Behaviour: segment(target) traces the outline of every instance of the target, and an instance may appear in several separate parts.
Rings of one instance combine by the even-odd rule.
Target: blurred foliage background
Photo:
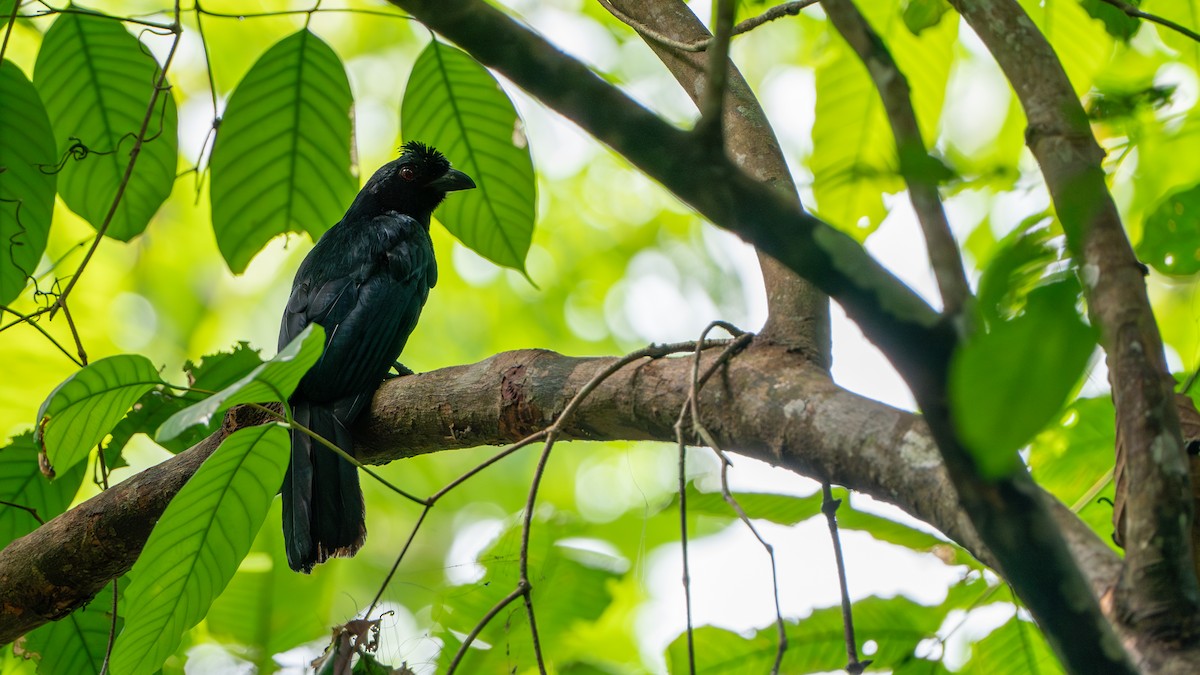
[[[476,361],[509,348],[543,347],[571,355],[619,354],[655,341],[692,339],[716,317],[753,331],[766,318],[761,282],[749,247],[710,226],[611,152],[509,86],[523,119],[537,173],[538,217],[525,276],[489,263],[434,226],[441,277],[401,360],[417,372]],[[240,276],[231,273],[217,250],[209,213],[206,136],[232,90],[263,52],[307,23],[343,60],[352,86],[359,180],[396,155],[404,80],[430,33],[381,2],[322,3],[320,11],[241,17],[303,8],[288,2],[205,0],[202,43],[195,10],[183,12],[184,34],[170,77],[180,116],[180,162],[173,192],[144,234],[127,243],[105,239],[71,300],[72,317],[90,359],[132,351],[146,355],[177,383],[184,363],[244,342],[270,357],[293,272],[312,242],[305,234],[273,239]],[[682,620],[673,449],[649,443],[574,444],[557,449],[540,493],[534,542],[538,612],[548,657],[562,673],[679,672]],[[1200,181],[1199,46],[1161,28],[1130,23],[1089,1],[1021,2],[1050,38],[1090,112],[1130,235],[1151,271],[1148,282],[1173,369],[1185,374],[1200,363],[1200,300],[1196,297],[1200,227],[1188,190]],[[928,298],[935,295],[914,222],[895,171],[890,135],[866,73],[815,9],[738,37],[732,55],[763,102],[808,205],[849,232]],[[851,582],[864,652],[895,672],[1051,673],[1058,667],[1002,582],[895,510],[856,496],[844,511]],[[956,175],[943,192],[974,279],[1025,233],[1045,231],[1052,250],[1063,249],[1043,185],[1023,142],[1023,114],[994,63],[952,12],[927,27],[904,19],[933,2],[859,2],[893,49],[911,81],[927,139]],[[419,509],[365,479],[369,539],[358,557],[322,565],[311,577],[290,573],[283,559],[277,502],[231,585],[164,668],[164,672],[296,672],[327,643],[329,628],[366,609],[411,529]],[[386,609],[380,659],[424,673],[441,671],[462,636],[516,579],[519,519],[536,454],[528,451],[507,459],[452,493],[433,510],[383,599]],[[813,482],[739,459],[734,488],[785,495],[749,509],[779,548],[783,603],[791,637],[786,672],[830,671],[844,664],[839,628],[826,608],[836,603],[831,552],[813,516]],[[766,672],[775,648],[766,560],[727,510],[692,510],[698,622],[707,625],[697,654],[703,672]],[[507,8],[652,109],[685,126],[696,117],[691,105],[641,39],[593,2],[514,0]],[[1034,476],[1109,539],[1112,414],[1102,362],[1095,363],[1076,401],[1026,451]],[[41,399],[78,368],[35,329],[19,324],[0,333],[0,433],[8,438],[31,428]],[[885,363],[843,318],[835,324],[835,377],[844,385],[904,407],[912,404]],[[467,672],[528,672],[535,667],[519,608],[494,620]],[[416,494],[429,494],[491,454],[487,448],[422,456],[380,468],[386,478]],[[76,268],[95,231],[59,201],[38,279],[46,284]],[[29,76],[52,14],[16,20],[5,55]],[[102,594],[76,622],[81,644],[104,644],[108,595]],[[168,452],[138,436],[113,481],[162,460]],[[169,21],[169,7],[156,0],[103,3],[109,14]],[[4,650],[3,672],[98,672],[94,660],[75,671],[52,660],[26,661]],[[716,489],[716,463],[707,452],[694,451],[691,472],[700,492]],[[1200,8],[1195,0],[1144,0],[1142,8],[1182,20]],[[170,39],[128,26],[161,62]],[[75,344],[64,320],[38,322],[69,352]],[[27,313],[47,301],[27,289],[11,308]],[[33,528],[7,512],[5,542]],[[18,648],[32,652],[53,639],[49,626]],[[89,474],[74,504],[98,491]],[[742,15],[758,13],[770,3],[743,2]],[[39,15],[47,6],[29,2],[20,13]],[[210,94],[205,44],[216,89]]]

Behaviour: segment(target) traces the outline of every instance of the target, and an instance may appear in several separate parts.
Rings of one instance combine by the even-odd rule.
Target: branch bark
[[[759,334],[761,338],[788,345],[806,354],[815,362],[827,368],[831,365],[829,298],[806,280],[761,250],[757,251],[766,289],[769,314],[767,322]],[[738,167],[763,184],[776,188],[781,196],[801,208],[795,185],[776,137],[759,102],[736,66],[730,61],[722,119],[726,153]],[[621,21],[635,21],[639,33],[697,106],[702,102],[708,59],[704,53],[669,48],[661,40],[665,38],[677,43],[704,44],[712,37],[704,25],[682,0],[643,1],[639,0],[605,0],[603,4]],[[656,37],[649,37],[644,30],[652,31]]]
[[[854,394],[833,384],[823,370],[785,347],[757,341],[728,364],[703,390],[700,405],[703,425],[723,444],[742,455],[758,458],[808,476],[841,484],[895,505],[937,528],[990,566],[996,563],[958,504],[948,474],[922,418]],[[618,359],[566,357],[543,349],[501,353],[481,362],[390,380],[377,391],[371,410],[355,429],[356,455],[365,463],[380,464],[411,456],[458,448],[507,444],[550,424],[582,386]],[[264,420],[239,408],[220,433],[187,451],[113,487],[0,551],[0,643],[6,642],[85,603],[110,579],[128,571],[165,506],[228,431]],[[592,440],[673,440],[675,419],[691,388],[691,357],[648,360],[620,371],[593,391],[564,429],[564,438]],[[1049,503],[1056,527],[1063,532],[1097,597],[1111,587],[1120,572],[1120,560],[1073,513],[1044,493],[1038,494]],[[1200,673],[1200,648],[1166,653],[1147,653],[1139,659],[1150,673]],[[1121,635],[1128,644],[1137,644],[1136,634]],[[710,364],[719,350],[710,350],[703,358]]]
[[[1187,459],[1183,446],[1162,344],[1145,289],[1142,268],[1135,257],[1106,184],[1101,162],[1104,154],[1092,135],[1086,115],[1052,47],[1014,0],[952,0],[954,4],[996,59],[1020,99],[1028,120],[1027,143],[1039,163],[1075,259],[1079,261],[1092,320],[1100,328],[1107,357],[1118,428],[1124,452],[1128,490],[1124,528],[1127,556],[1116,599],[1124,619],[1159,640],[1192,644],[1200,639],[1200,587],[1195,576],[1190,539],[1193,506]]]
[[[998,561],[999,568],[1047,631],[1048,641],[1069,669],[1076,672],[1133,673],[1071,555],[1038,488],[1022,468],[1000,481],[984,481],[958,438],[947,404],[946,386],[950,355],[958,341],[954,328],[874,260],[853,240],[803,211],[692,140],[690,135],[663,122],[579,63],[491,6],[475,0],[390,0],[414,16],[610,146],[714,222],[744,237],[838,300],[868,336],[882,349],[905,379],[923,411],[963,507]]]

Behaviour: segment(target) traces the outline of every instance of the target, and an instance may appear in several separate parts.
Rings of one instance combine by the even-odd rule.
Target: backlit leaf
[[[975,334],[953,355],[950,374],[950,408],[959,433],[984,477],[998,477],[1014,470],[1019,460],[1016,452],[1057,415],[1086,367],[1095,345],[1094,332],[1081,320],[1075,308],[1080,287],[1072,278],[1037,288],[1029,294],[1023,313],[1010,320],[994,323],[988,332]]]
[[[289,440],[285,428],[270,424],[244,428],[230,435],[171,501],[152,533],[130,573],[131,581],[124,606],[126,625],[115,643],[112,658],[112,672],[127,675],[142,675],[156,672],[176,649],[184,632],[199,622],[232,577],[250,548],[282,481],[289,457]]]
[[[209,397],[174,414],[159,427],[155,437],[158,442],[170,441],[191,427],[209,425],[218,414],[237,404],[286,401],[307,371],[321,357],[324,341],[325,331],[319,324],[310,324],[273,358],[263,363],[236,381]]]
[[[7,504],[0,504],[0,549],[12,541],[31,532],[39,526],[37,519],[27,511],[11,506],[15,504],[34,509],[41,521],[47,521],[64,512],[78,491],[86,472],[86,463],[79,463],[71,470],[61,473],[53,480],[49,480],[41,473],[38,462],[38,450],[31,432],[25,432],[13,438],[9,444],[0,449],[0,500]]]
[[[511,101],[491,73],[464,52],[433,40],[415,61],[404,95],[401,116],[404,139],[422,141],[437,148],[458,168],[472,177],[478,188],[454,196],[438,209],[437,219],[466,246],[494,262],[523,272],[535,221],[535,184],[531,157],[521,121]]]
[[[242,273],[253,257],[272,238],[286,232],[308,232],[314,240],[341,219],[357,191],[357,181],[352,172],[352,97],[345,69],[337,54],[313,32],[304,29],[276,43],[250,69],[230,98],[214,146],[210,163],[212,172],[211,197],[212,221],[219,249],[232,271]]]
[[[1172,194],[1164,199],[1145,221],[1143,235],[1137,247],[1138,258],[1163,274],[1190,275],[1200,271],[1200,184]]]
[[[66,617],[43,625],[28,634],[25,639],[24,649],[40,655],[38,675],[99,675],[102,671],[109,638],[112,619],[112,587],[110,583],[84,607],[73,612]],[[118,615],[117,630],[121,628],[123,622]]]
[[[0,132],[0,242],[5,243],[0,249],[0,304],[7,304],[17,297],[34,271],[45,249],[51,223],[57,180],[57,174],[42,171],[40,167],[55,165],[57,155],[54,137],[47,113],[36,90],[18,67],[6,59],[0,66],[0,119],[13,128],[21,129],[21,133]],[[4,3],[0,1],[0,13],[7,19]]]
[[[99,230],[114,202],[149,105],[159,73],[158,64],[120,22],[83,12],[60,14],[45,35],[35,65],[34,82],[46,106],[57,141],[59,155],[71,153],[59,175],[58,187],[65,204]],[[173,189],[177,165],[177,109],[170,89],[159,92],[132,175],[105,235],[124,241],[142,232]]]
[[[144,356],[129,354],[113,356],[93,362],[64,381],[48,396],[39,409],[35,438],[39,445],[45,449],[51,463],[58,472],[66,471],[87,456],[88,452],[109,434],[130,408],[141,396],[163,382],[152,362]]]

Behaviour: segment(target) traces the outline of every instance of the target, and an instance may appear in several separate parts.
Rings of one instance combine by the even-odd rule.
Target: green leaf
[[[3,29],[7,23],[12,12],[16,0],[0,0],[0,29]]]
[[[25,432],[13,438],[9,444],[0,449],[0,500],[34,509],[41,520],[46,521],[64,512],[78,491],[86,472],[86,463],[78,463],[74,468],[59,475],[53,480],[48,480],[41,472],[38,461],[38,449],[31,432]],[[31,532],[39,526],[37,520],[27,511],[5,504],[0,504],[0,550],[12,541]]]
[[[285,428],[270,424],[240,429],[229,436],[172,500],[154,529],[130,574],[132,580],[125,599],[126,624],[114,646],[111,671],[125,675],[141,675],[155,672],[176,649],[184,632],[199,622],[236,571],[249,550],[283,478],[289,458],[289,440]]]
[[[969,673],[985,673],[989,675],[1025,675],[1032,672],[1041,675],[1056,675],[1064,672],[1036,625],[1014,617],[982,639],[971,644],[971,658],[960,672]]]
[[[1163,274],[1178,275],[1190,275],[1200,271],[1200,185],[1195,185],[1170,195],[1159,204],[1145,221],[1143,236],[1137,247],[1138,257]]]
[[[853,604],[855,630],[860,643],[873,639],[879,648],[869,658],[873,659],[872,669],[887,671],[915,662],[921,666],[913,672],[936,673],[946,672],[938,663],[918,657],[914,654],[920,642],[934,636],[949,610],[947,606],[923,606],[903,597],[889,598],[868,597]],[[773,624],[747,637],[708,625],[695,630],[696,674],[737,672],[754,673],[770,673],[776,655],[778,640],[777,628]],[[815,610],[809,617],[798,622],[785,622],[788,644],[779,672],[802,673],[842,670],[846,665],[846,656],[841,610],[840,606]],[[674,673],[688,673],[686,634],[682,634],[667,649],[668,671]]]
[[[29,633],[25,639],[24,650],[40,655],[38,675],[97,675],[101,673],[109,639],[112,617],[112,587],[110,583],[83,608],[73,612],[66,617],[44,625]],[[124,623],[118,615],[117,630]]]
[[[34,271],[46,247],[52,217],[57,180],[57,174],[43,172],[39,167],[55,165],[57,155],[54,138],[47,113],[35,88],[15,64],[5,59],[0,65],[0,117],[10,129],[21,129],[20,133],[12,132],[0,133],[0,242],[5,243],[0,250],[0,304],[7,304],[17,297]],[[0,3],[0,27],[8,15],[4,1]]]
[[[205,625],[212,634],[235,642],[249,649],[248,657],[256,663],[259,672],[269,672],[274,669],[271,656],[328,635],[334,593],[343,591],[331,583],[331,576],[326,574],[303,575],[294,572],[287,566],[281,530],[278,526],[261,527],[250,552],[244,559],[223,593],[215,600],[205,618]],[[265,523],[279,523],[281,515],[281,500],[272,500]],[[293,602],[298,598],[304,598],[304,612],[296,612]]]
[[[258,351],[241,342],[230,352],[221,352],[205,356],[199,364],[186,363],[183,368],[194,391],[185,391],[179,394],[157,389],[147,392],[134,404],[133,408],[112,432],[112,436],[105,448],[105,459],[110,465],[117,460],[126,444],[137,433],[151,433],[177,412],[204,399],[208,394],[203,392],[216,392],[235,382],[262,363]],[[192,427],[175,438],[161,443],[169,452],[178,453],[194,445],[214,431],[220,420],[212,419],[208,425]]]
[[[1104,24],[1088,15],[1078,0],[1020,0],[1020,5],[1043,33],[1054,49],[1077,95],[1082,96],[1092,88],[1096,78],[1110,62],[1113,53],[1114,41],[1105,28]]]
[[[286,232],[308,232],[315,240],[342,217],[359,187],[352,171],[352,95],[343,64],[333,49],[306,28],[278,42],[258,59],[230,97],[210,160],[212,179],[210,194],[213,226],[219,248],[231,270],[239,274],[270,239]]]
[[[1197,17],[1200,17],[1200,0],[1144,0],[1141,4],[1144,11],[1193,29],[1197,30]],[[1180,53],[1193,69],[1200,65],[1200,44],[1190,38],[1168,27],[1156,24],[1152,26],[1166,45]]]
[[[1010,318],[1022,309],[1029,293],[1036,288],[1046,284],[1050,268],[1065,256],[1063,238],[1051,228],[1039,226],[1050,217],[1046,214],[1037,214],[1025,220],[999,243],[983,270],[979,284],[977,307],[982,317],[988,324]]]
[[[1138,19],[1130,16],[1117,7],[1102,0],[1080,0],[1081,5],[1088,15],[1103,22],[1106,31],[1115,38],[1124,42],[1128,42],[1138,30],[1141,24]],[[1141,0],[1126,0],[1130,5],[1137,6]]]
[[[323,349],[325,333],[323,328],[317,324],[311,324],[270,360],[263,363],[238,380],[209,397],[174,414],[157,429],[156,440],[161,443],[172,440],[193,426],[206,426],[215,420],[217,415],[235,405],[246,403],[259,403],[273,401],[285,402],[305,374],[319,360]]]
[[[904,190],[896,148],[878,93],[862,62],[839,35],[832,39],[815,71],[817,97],[813,134],[813,152],[808,164],[812,171],[816,211],[823,219],[862,242],[879,226],[886,214],[882,194]],[[957,37],[958,21],[942,21],[914,36],[897,15],[896,4],[890,0],[872,0],[858,5],[881,37],[909,81],[912,101],[924,139],[933,139],[941,113]]]
[[[150,359],[139,355],[118,355],[96,361],[78,371],[62,383],[48,396],[39,409],[35,440],[47,453],[49,460],[57,471],[66,471],[87,456],[88,452],[109,434],[134,402],[149,390],[163,383]]]
[[[59,176],[59,190],[65,204],[99,230],[110,210],[130,161],[135,139],[145,119],[159,71],[158,64],[120,22],[89,13],[60,14],[45,35],[35,65],[34,82],[45,103],[53,127],[60,155],[71,153]],[[133,172],[105,235],[125,242],[143,231],[173,188],[177,165],[177,110],[171,90],[160,92]]]
[[[905,24],[913,35],[919,35],[923,30],[936,26],[945,14],[952,9],[946,0],[908,0],[903,6],[902,16]]]
[[[1019,464],[1016,452],[1057,415],[1081,376],[1095,345],[1094,333],[1080,318],[1075,307],[1079,294],[1079,284],[1072,278],[1035,289],[1028,296],[1024,312],[1012,320],[994,324],[988,332],[975,334],[953,355],[950,372],[950,406],[960,437],[972,454],[982,475],[991,479],[1007,474]]]
[[[416,60],[405,90],[401,111],[404,138],[428,143],[444,153],[454,166],[472,176],[478,188],[455,196],[439,208],[437,219],[469,248],[495,263],[524,272],[535,221],[536,194],[532,162],[522,123],[511,101],[490,72],[462,51],[433,40]]]

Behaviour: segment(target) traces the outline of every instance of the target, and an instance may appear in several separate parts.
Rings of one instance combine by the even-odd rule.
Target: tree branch
[[[960,441],[947,405],[946,386],[950,355],[957,343],[956,330],[844,234],[802,211],[727,162],[690,142],[689,135],[657,118],[585,67],[499,11],[478,0],[391,0],[464,49],[610,146],[714,222],[742,236],[838,300],[868,336],[881,348],[909,385],[923,412],[966,513],[998,559],[998,566],[1045,628],[1051,645],[1072,671],[1083,672],[1133,673],[1071,555],[1040,491],[1022,467],[1000,481],[983,480]]]
[[[822,5],[831,23],[856,53],[865,66],[880,95],[895,141],[902,174],[908,186],[909,196],[924,234],[929,260],[942,296],[944,312],[949,315],[959,314],[971,296],[959,249],[954,239],[938,191],[938,165],[928,154],[911,101],[911,95],[907,80],[883,42],[851,0],[822,0]]]
[[[1193,506],[1187,464],[1161,339],[1147,298],[1142,269],[1130,245],[1107,186],[1101,163],[1103,153],[1091,132],[1088,120],[1054,51],[1019,5],[1011,0],[953,0],[955,6],[987,46],[1013,86],[1028,118],[1027,142],[1041,168],[1074,257],[1079,262],[1092,320],[1100,329],[1107,357],[1119,435],[1123,440],[1125,473],[1129,487],[1124,532],[1127,543],[1124,573],[1116,598],[1125,620],[1164,642],[1193,642],[1200,638],[1200,587],[1195,576],[1190,539]]]
[[[1200,34],[1180,24],[1156,15],[1145,12],[1130,4],[1121,0],[1101,0],[1104,2],[1120,10],[1128,16],[1145,20],[1158,24],[1175,31],[1195,41],[1200,42]]]
[[[770,256],[757,250],[766,289],[769,315],[759,337],[796,348],[827,369],[832,362],[828,298],[810,283]],[[729,62],[723,120],[726,153],[737,166],[760,182],[777,189],[780,195],[800,206],[795,185],[773,130],[752,90],[734,64]],[[683,0],[663,0],[654,4],[636,0],[604,0],[603,5],[623,22],[636,22],[635,28],[695,103],[700,106],[707,63],[704,55],[668,48],[643,32],[650,29],[656,36],[669,36],[671,40],[708,43],[712,36]]]

